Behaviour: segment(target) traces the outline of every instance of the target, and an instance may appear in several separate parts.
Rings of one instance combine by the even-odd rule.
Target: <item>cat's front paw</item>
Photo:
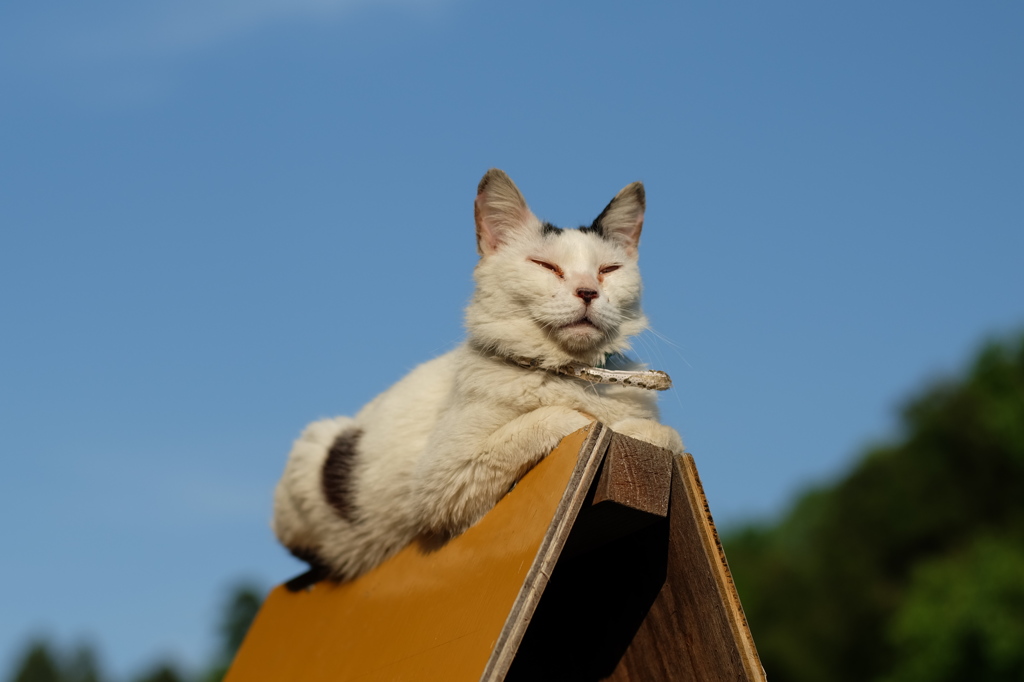
[[[638,418],[628,418],[611,425],[611,429],[616,432],[654,445],[671,451],[677,454],[682,454],[684,450],[682,439],[676,430],[650,419]]]
[[[517,459],[526,456],[531,466],[539,459],[545,456],[566,436],[588,425],[593,421],[591,417],[571,408],[560,406],[545,406],[520,416],[492,435],[491,440],[496,443],[501,442],[510,453],[510,458]]]

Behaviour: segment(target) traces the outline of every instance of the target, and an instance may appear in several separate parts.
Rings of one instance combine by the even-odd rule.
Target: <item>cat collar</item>
[[[638,370],[634,371],[620,370],[612,370],[586,365],[582,363],[575,363],[553,368],[542,368],[539,360],[521,357],[508,357],[501,359],[506,359],[519,366],[528,369],[541,369],[554,373],[570,376],[593,383],[610,384],[615,384],[645,389],[662,391],[671,388],[672,382],[668,374],[659,370]]]

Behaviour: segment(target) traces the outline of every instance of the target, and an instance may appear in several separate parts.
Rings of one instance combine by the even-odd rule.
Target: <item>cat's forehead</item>
[[[590,228],[570,229],[559,229],[545,222],[542,237],[538,246],[548,255],[558,260],[566,261],[577,260],[613,260],[624,259],[628,256],[623,248],[614,242],[605,238],[597,231]]]

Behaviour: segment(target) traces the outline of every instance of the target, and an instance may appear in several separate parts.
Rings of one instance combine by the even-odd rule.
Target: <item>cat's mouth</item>
[[[598,325],[597,325],[587,317],[583,317],[583,318],[574,322],[564,325],[562,329],[570,330],[599,329]]]
[[[588,351],[593,349],[595,345],[601,342],[605,335],[604,330],[596,323],[585,315],[583,317],[573,322],[558,327],[558,339],[560,344],[572,351]]]

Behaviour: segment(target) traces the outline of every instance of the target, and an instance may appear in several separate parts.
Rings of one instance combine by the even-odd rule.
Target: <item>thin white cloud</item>
[[[142,12],[118,25],[109,27],[112,41],[105,43],[132,52],[178,53],[193,51],[246,35],[280,22],[299,21],[335,21],[356,10],[366,7],[378,8],[392,6],[419,10],[428,9],[439,4],[440,0],[179,0],[175,2],[146,3]]]
[[[10,78],[15,87],[70,99],[85,107],[105,110],[148,105],[163,99],[176,89],[179,62],[201,57],[210,50],[283,25],[338,23],[357,13],[385,10],[414,15],[427,15],[458,0],[149,0],[99,0],[91,3],[63,2],[28,5],[0,5],[0,74]]]
[[[8,46],[16,45],[23,58],[33,53],[31,60],[60,61],[64,59],[98,61],[131,57],[164,57],[183,56],[239,38],[280,23],[308,21],[337,21],[357,10],[395,7],[415,12],[425,12],[447,3],[451,0],[155,0],[148,2],[109,0],[102,3],[66,4],[55,7],[39,7],[38,12],[23,12],[21,16],[7,18],[6,30],[0,29],[0,36],[8,42]]]

